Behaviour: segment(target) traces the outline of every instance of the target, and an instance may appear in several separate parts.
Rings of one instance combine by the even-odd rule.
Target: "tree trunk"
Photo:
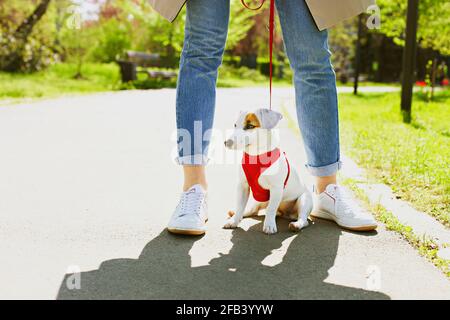
[[[354,75],[354,95],[358,95],[358,90],[361,65],[361,41],[363,29],[363,22],[364,16],[361,14],[358,18],[358,30],[356,46],[355,58]]]
[[[401,110],[403,117],[404,123],[411,123],[411,112],[413,92],[416,65],[417,45],[417,34],[419,11],[419,0],[408,0],[407,15],[406,36],[403,56],[402,79],[401,106]]]
[[[21,55],[20,53],[27,41],[35,26],[45,14],[50,4],[51,0],[42,0],[30,16],[24,20],[20,26],[16,30],[13,35],[13,36],[16,41],[16,50],[5,57],[4,62],[5,60],[4,70],[12,72],[20,70],[21,59]]]
[[[431,93],[430,100],[433,100],[434,98],[436,82],[437,74],[438,61],[437,58],[434,58],[433,61],[431,75]]]

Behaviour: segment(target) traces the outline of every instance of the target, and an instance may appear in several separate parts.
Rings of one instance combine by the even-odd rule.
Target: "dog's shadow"
[[[279,231],[276,235],[268,236],[261,233],[261,223],[254,225],[247,231],[236,229],[232,231],[232,240],[233,246],[229,253],[213,259],[208,266],[191,267],[190,250],[199,237],[174,236],[164,231],[146,245],[138,259],[116,259],[103,262],[98,270],[80,273],[81,288],[69,290],[65,282],[70,275],[66,275],[60,286],[57,299],[390,299],[381,293],[331,284],[324,282],[328,275],[328,271],[333,265],[337,253],[339,238],[342,231],[333,224],[320,221],[300,232],[291,242],[284,257],[278,257],[280,261],[271,267],[262,262],[268,256],[282,246],[282,242],[293,236],[288,230],[288,222],[282,219],[278,220]]]

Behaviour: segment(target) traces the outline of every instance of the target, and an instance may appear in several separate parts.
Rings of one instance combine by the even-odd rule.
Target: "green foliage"
[[[357,17],[344,22],[329,30],[329,43],[330,49],[333,53],[333,57],[332,59],[334,68],[338,79],[345,83],[352,75],[348,73],[352,68],[352,64],[354,60],[355,52],[355,41],[357,37]]]
[[[132,18],[133,29],[132,49],[156,53],[170,57],[179,56],[182,49],[184,34],[185,13],[181,13],[174,23],[171,24],[152,9],[147,1],[141,1],[137,3],[130,1],[122,1],[121,6],[131,20]]]
[[[34,35],[29,38],[25,46],[17,46],[13,36],[8,31],[0,30],[1,33],[0,38],[0,71],[4,67],[2,62],[6,61],[2,58],[7,56],[13,52],[17,52],[21,61],[19,68],[21,72],[29,72],[38,71],[43,69],[57,61],[59,58],[58,54],[53,51],[51,43],[47,43],[47,39],[43,38],[38,35]]]
[[[88,28],[84,25],[80,25],[80,29],[72,26],[67,26],[62,30],[61,35],[61,46],[63,47],[65,60],[72,63],[76,63],[78,67],[76,71],[73,76],[77,78],[82,78],[82,67],[88,56],[92,53],[94,48],[97,31],[92,28]]]
[[[246,37],[249,30],[254,26],[255,22],[252,18],[259,13],[247,9],[238,1],[232,1],[230,9],[230,19],[228,35],[227,40],[227,50],[233,50],[237,45],[240,41]]]
[[[88,60],[102,62],[112,62],[125,51],[129,49],[157,53],[167,56],[175,68],[183,46],[185,10],[181,12],[177,20],[171,24],[157,14],[150,6],[148,1],[107,0],[99,2],[100,10],[99,20],[84,21],[82,31],[67,30],[68,9],[74,4],[74,0],[58,0],[52,1],[45,15],[35,27],[25,46],[19,46],[11,37],[14,31],[34,9],[39,4],[39,0],[22,0],[12,1],[0,0],[0,60],[11,52],[19,51],[22,61],[21,70],[28,72],[40,70],[58,61],[60,55],[69,61],[81,61]],[[421,0],[418,37],[422,46],[434,48],[445,54],[450,54],[450,5],[449,1]],[[233,52],[248,35],[250,31],[254,33],[253,48],[256,54],[262,57],[267,56],[267,48],[265,26],[267,11],[254,12],[243,8],[239,1],[232,1],[230,23],[227,45],[227,52]],[[356,35],[355,20],[351,20],[330,31],[330,45],[334,53],[334,62],[338,75],[350,69],[349,64],[353,57],[354,39]],[[403,44],[407,1],[405,0],[378,0],[382,14],[382,29],[378,31],[394,38],[397,43]],[[254,29],[256,20],[261,25]],[[257,15],[263,15],[257,20]]]
[[[131,36],[132,30],[129,24],[125,24],[115,19],[109,19],[99,25],[96,34],[96,45],[91,54],[91,58],[95,61],[105,63],[116,61],[119,56],[123,54],[124,51],[131,48],[132,41]]]
[[[439,51],[444,54],[450,54],[450,1],[422,0],[419,3],[419,17],[418,38],[422,47],[432,48]],[[380,6],[382,15],[382,26],[380,31],[390,37],[393,37],[397,43],[403,45],[405,37],[407,0],[377,0],[377,4]]]
[[[19,69],[23,72],[28,72],[39,71],[56,62],[59,58],[55,44],[55,40],[56,29],[51,17],[55,17],[56,13],[55,9],[52,7],[48,9],[45,17],[39,21],[25,43],[14,37],[14,33],[18,27],[33,11],[39,2],[37,1],[27,1],[23,0],[17,1],[1,1],[0,2],[0,70],[4,68],[7,61],[6,57],[14,53],[18,55],[20,62]]]

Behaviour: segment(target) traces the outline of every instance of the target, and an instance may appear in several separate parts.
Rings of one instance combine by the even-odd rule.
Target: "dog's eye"
[[[255,128],[255,126],[251,124],[247,124],[244,128],[244,130],[250,130]]]

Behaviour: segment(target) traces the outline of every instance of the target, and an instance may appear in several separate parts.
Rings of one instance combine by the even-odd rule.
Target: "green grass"
[[[438,92],[435,102],[426,103],[416,94],[413,107],[413,120],[411,124],[404,124],[399,110],[400,101],[398,93],[386,94],[365,94],[360,96],[340,95],[340,111],[342,143],[344,151],[360,165],[368,171],[371,177],[390,186],[398,197],[411,203],[418,209],[428,213],[447,226],[450,226],[450,135],[449,131],[450,117],[450,90]]]
[[[219,78],[218,80],[217,87],[222,88],[228,88],[251,87],[265,87],[265,86],[269,87],[269,78],[265,79],[262,81],[254,81],[236,77],[230,78]],[[290,87],[291,83],[286,80],[274,80],[273,87]]]
[[[106,91],[119,90],[176,88],[176,79],[165,80],[159,79],[150,79],[144,74],[138,73],[138,80],[131,83],[121,84],[119,68],[115,63],[108,64],[88,63],[84,64],[82,71],[83,79],[74,79],[77,69],[76,64],[60,63],[40,72],[29,74],[13,74],[0,72],[0,104],[7,104],[13,102],[19,102],[25,99],[50,98],[70,94],[82,94]],[[250,87],[268,87],[269,79],[258,71],[243,67],[237,68],[224,64],[219,69],[218,87],[227,88]],[[273,87],[288,87],[292,85],[291,77],[293,73],[289,70],[285,70],[285,79],[274,78]],[[366,82],[359,84],[363,87],[368,85],[373,86],[386,85]],[[340,86],[352,86],[351,83],[343,84],[339,83]]]
[[[356,182],[351,179],[347,179],[342,182],[347,186],[363,201],[365,206],[375,215],[376,219],[384,224],[388,230],[394,231],[398,233],[414,247],[418,250],[420,254],[428,259],[437,267],[443,271],[446,276],[450,278],[450,260],[443,259],[438,256],[439,247],[432,239],[425,236],[421,237],[414,233],[414,230],[409,226],[404,225],[390,212],[380,205],[371,205],[369,200],[363,190],[358,187]]]
[[[115,63],[107,64],[86,63],[82,68],[83,79],[74,79],[77,69],[76,64],[62,63],[53,66],[43,71],[30,74],[13,74],[0,72],[0,103],[20,102],[24,99],[49,98],[70,94],[82,94],[106,91],[118,90],[176,88],[176,79],[167,80],[157,79],[150,79],[144,74],[138,73],[138,80],[131,83],[122,84],[120,80],[120,73],[119,68]],[[233,68],[225,65],[220,68],[218,83],[218,87],[247,87],[268,86],[269,78],[262,75],[257,71],[246,68]],[[274,86],[289,86],[291,81],[274,79]]]
[[[269,77],[262,74],[257,70],[251,69],[244,67],[236,68],[226,65],[222,65],[219,70],[218,87],[254,87],[269,86]],[[286,75],[284,79],[273,78],[273,83],[274,87],[283,87],[290,86],[292,82],[290,77],[292,76],[290,71],[286,71]]]
[[[113,90],[118,88],[120,76],[118,66],[114,64],[84,64],[82,71],[83,79],[73,79],[76,72],[76,66],[73,64],[57,64],[44,71],[31,74],[12,74],[0,72],[0,99],[16,99],[31,98],[54,97],[69,94],[79,94]]]

